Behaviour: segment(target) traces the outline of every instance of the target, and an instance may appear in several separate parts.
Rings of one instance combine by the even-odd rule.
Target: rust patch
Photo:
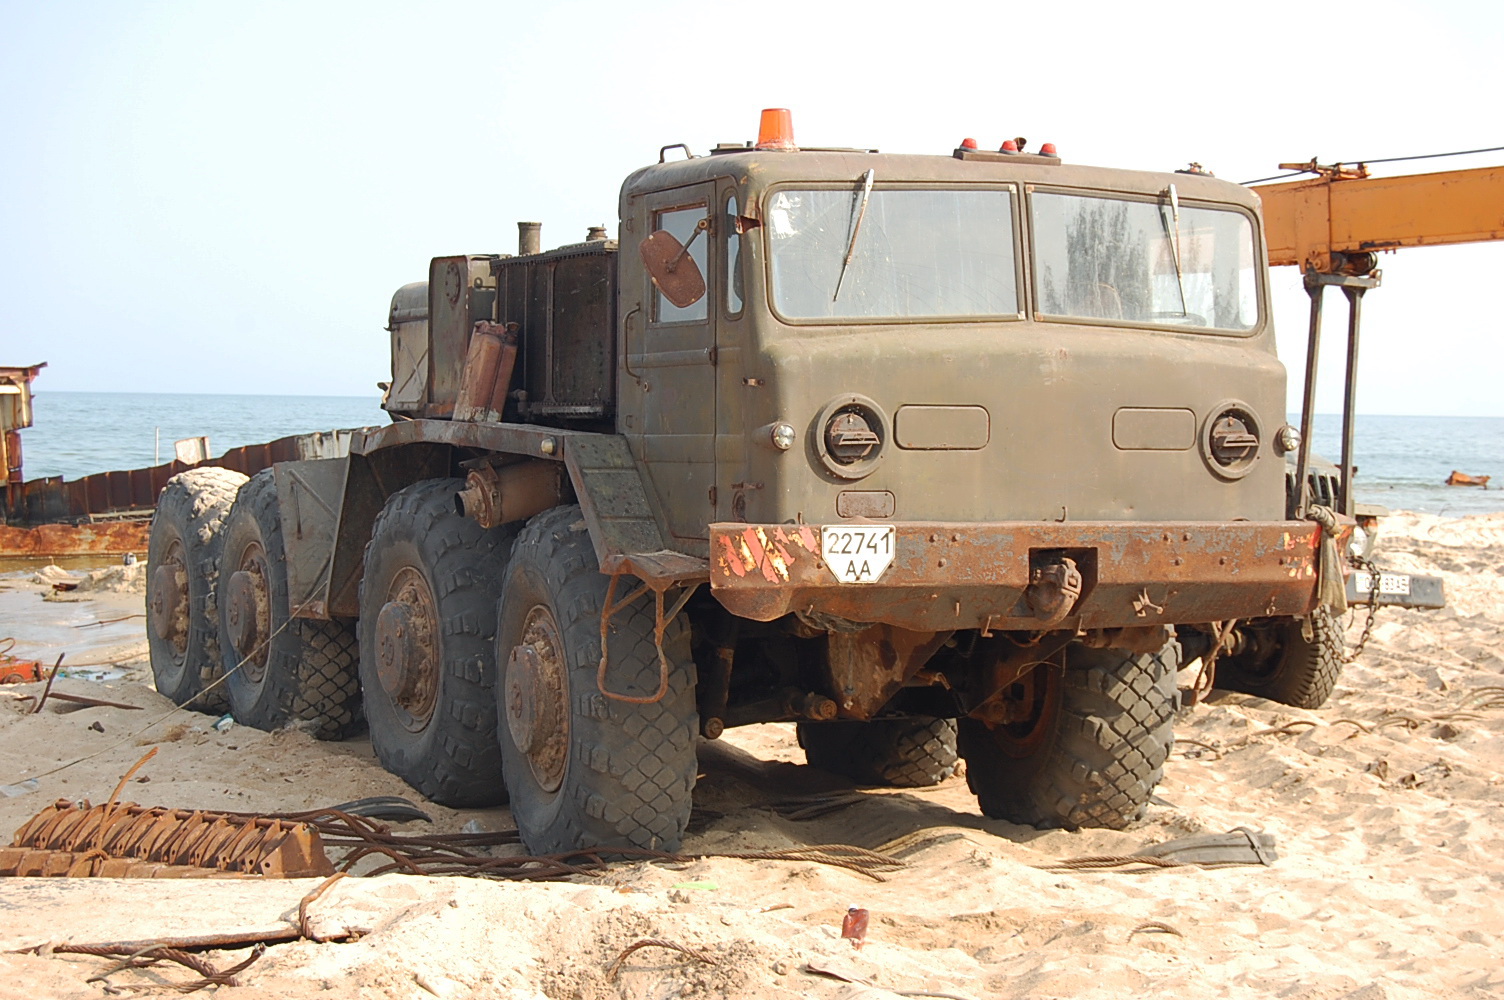
[[[1142,626],[1146,617],[1161,623],[1199,623],[1230,618],[1306,614],[1314,604],[1317,529],[1311,522],[1087,522],[897,523],[894,560],[880,581],[858,588],[842,585],[824,568],[814,527],[803,525],[712,524],[711,545],[717,557],[711,569],[712,593],[736,615],[767,622],[798,609],[922,631],[962,628],[1037,629],[1040,621],[1021,600],[1031,581],[1031,554],[1060,549],[1094,558],[1098,579],[1065,618],[1082,629]]]
[[[87,554],[120,555],[133,552],[142,553],[146,552],[150,526],[149,520],[74,525],[62,524],[48,524],[29,529],[0,526],[0,557],[46,557]]]

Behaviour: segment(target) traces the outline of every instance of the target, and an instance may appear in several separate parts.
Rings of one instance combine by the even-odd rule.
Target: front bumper
[[[710,582],[713,595],[734,615],[768,622],[795,611],[929,631],[975,628],[1013,630],[1074,627],[1084,629],[1202,623],[1237,618],[1306,615],[1316,604],[1318,526],[1310,521],[1236,522],[1093,522],[895,523],[893,560],[873,583],[841,583],[822,558],[820,528],[812,525],[710,524]],[[1054,553],[1072,558],[1083,575],[1082,595],[1065,619],[1043,623],[1024,599],[1034,565]]]

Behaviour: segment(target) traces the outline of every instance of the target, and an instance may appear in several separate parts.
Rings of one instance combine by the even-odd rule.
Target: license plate
[[[1409,575],[1394,573],[1381,573],[1379,577],[1379,584],[1378,593],[1386,595],[1409,595],[1411,591],[1411,583]],[[1373,592],[1373,579],[1371,574],[1365,571],[1358,571],[1354,574],[1355,580],[1355,587],[1358,593],[1365,596]]]
[[[822,558],[836,579],[843,583],[874,583],[881,577],[893,560],[896,534],[894,526],[862,525],[821,526]]]

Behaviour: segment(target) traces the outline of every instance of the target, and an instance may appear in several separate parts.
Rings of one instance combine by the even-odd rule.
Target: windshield
[[[1252,225],[1247,215],[1231,210],[1175,205],[1167,198],[1158,203],[1092,196],[1035,193],[1030,196],[1040,312],[1052,316],[1209,328],[1238,332],[1253,330],[1258,320],[1257,281]]]
[[[784,318],[857,320],[1016,317],[1018,313],[1012,197],[1007,190],[864,190],[861,178],[848,190],[779,190],[770,199],[767,212],[774,308]]]

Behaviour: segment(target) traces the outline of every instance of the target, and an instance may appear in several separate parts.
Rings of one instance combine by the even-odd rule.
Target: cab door
[[[703,554],[715,510],[716,378],[716,322],[719,279],[710,265],[718,227],[714,208],[715,186],[707,183],[646,195],[634,211],[633,246],[623,246],[623,260],[630,262],[623,291],[631,290],[631,301],[623,301],[622,341],[623,367],[619,382],[623,408],[621,427],[647,473],[676,548]],[[682,257],[675,253],[674,268],[696,267],[706,289],[693,300],[676,305],[653,280],[643,262],[641,243],[647,236],[666,231],[683,249]]]

